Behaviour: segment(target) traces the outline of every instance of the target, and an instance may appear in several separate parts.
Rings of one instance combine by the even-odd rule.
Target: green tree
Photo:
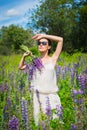
[[[75,48],[76,48],[83,51],[83,52],[87,52],[87,2],[85,2],[83,6],[80,6],[79,10],[79,14],[77,23],[75,29],[77,31],[74,31],[74,36],[72,37],[75,37],[75,41],[73,41]]]
[[[18,53],[20,49],[20,45],[23,44],[28,46],[29,47],[33,46],[35,42],[32,40],[33,32],[29,29],[25,30],[21,27],[13,25],[8,26],[10,27],[2,27],[0,31],[0,47],[1,49],[0,50],[4,50],[0,52],[3,54],[8,54],[12,52]]]
[[[29,26],[30,26],[42,32],[44,32],[50,34],[58,35],[63,36],[64,40],[64,44],[63,49],[66,51],[72,53],[76,46],[76,42],[73,40],[77,40],[73,37],[76,37],[76,32],[79,33],[79,29],[78,31],[77,26],[79,23],[80,22],[78,18],[79,17],[81,13],[80,12],[81,7],[84,7],[84,4],[86,4],[86,0],[78,0],[80,1],[74,0],[60,0],[62,1],[56,0],[40,0],[40,5],[35,8],[32,12],[31,20],[29,21],[28,22]],[[77,47],[83,47],[83,45]],[[82,21],[83,23],[83,20]],[[86,22],[87,24],[87,21]]]

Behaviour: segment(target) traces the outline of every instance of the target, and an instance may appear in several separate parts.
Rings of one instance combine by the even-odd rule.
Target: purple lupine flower
[[[79,66],[79,62],[74,64],[74,68],[77,69]]]
[[[57,116],[61,118],[63,113],[62,112],[62,106],[60,105],[56,105],[57,115]]]
[[[60,75],[61,69],[61,67],[57,65],[56,68],[56,74],[57,76]]]
[[[22,119],[24,123],[24,125],[26,128],[26,130],[28,130],[28,121],[29,123],[28,116],[28,107],[27,102],[24,97],[23,99],[22,97],[21,104],[22,115]]]
[[[8,84],[5,84],[5,90],[7,91],[9,89]]]
[[[52,115],[52,113],[50,103],[49,97],[47,97],[46,106],[46,115],[51,117]]]
[[[8,90],[8,85],[6,84],[1,84],[0,87],[0,91],[3,92]]]
[[[83,90],[80,89],[76,90],[75,89],[73,90],[72,91],[73,96],[76,96],[78,94],[83,94]]]
[[[18,124],[18,120],[14,114],[13,117],[9,120],[8,125],[8,130],[19,130]]]
[[[85,87],[85,79],[83,75],[81,73],[78,77],[79,84],[82,89],[86,88]]]
[[[77,69],[75,73],[76,75],[76,82],[78,85],[78,73]]]
[[[42,70],[43,66],[40,58],[35,58],[31,60],[33,61],[28,65],[25,61],[26,67],[24,70],[25,71],[23,72],[28,74],[28,80],[32,80],[33,78],[34,73],[36,70],[37,68],[40,72]]]
[[[85,75],[85,86],[87,92],[87,75]]]
[[[83,99],[81,98],[79,99],[74,99],[74,103],[81,104],[83,103]]]
[[[70,130],[77,130],[77,126],[75,124],[71,124],[71,126]]]
[[[9,119],[9,116],[8,107],[9,106],[5,105],[3,111],[3,119],[5,120]]]
[[[12,104],[10,97],[7,97],[5,107],[4,105],[3,114],[3,119],[5,120],[9,119],[10,111],[9,113],[10,108],[11,110]]]
[[[84,75],[80,74],[78,77],[78,80],[80,88],[84,91],[84,95],[87,91],[86,92],[87,87],[87,75],[85,73]]]
[[[43,66],[40,58],[36,58],[34,59],[33,59],[29,66],[28,76],[28,80],[32,80],[34,73],[36,70],[37,68],[40,72],[42,70]]]
[[[33,62],[36,68],[41,71],[41,70],[43,67],[42,63],[40,58],[37,58],[33,60]]]
[[[34,66],[32,62],[29,66],[28,76],[28,80],[32,80],[33,76],[33,75],[36,70],[35,66]]]
[[[69,67],[65,66],[65,73],[66,73],[71,69]]]
[[[9,119],[9,110],[8,112],[9,108],[9,106],[10,105],[6,104],[3,109],[3,118],[4,120]]]

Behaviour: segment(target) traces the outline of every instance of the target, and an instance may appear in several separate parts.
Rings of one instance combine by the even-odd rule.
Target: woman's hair
[[[51,40],[46,38],[48,41],[48,45],[51,46],[52,46]],[[48,54],[52,53],[51,52],[51,47],[48,51]]]
[[[51,46],[52,46],[52,44],[51,40],[47,38],[44,38],[44,39],[46,39],[48,41],[48,45]],[[51,52],[51,47],[48,51],[48,54],[52,53]],[[40,40],[39,38],[38,42]],[[41,38],[42,40],[43,38]]]

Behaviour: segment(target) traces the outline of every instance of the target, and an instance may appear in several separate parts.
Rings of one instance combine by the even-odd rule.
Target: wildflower
[[[9,89],[7,83],[5,86],[5,90],[7,91]]]
[[[28,72],[28,80],[32,80],[34,73],[36,70],[37,68],[40,72],[42,70],[43,66],[41,61],[40,58],[34,58],[30,64],[29,63],[29,67],[27,67],[28,69],[27,74]]]
[[[5,105],[3,111],[3,119],[5,120],[9,119],[9,116],[8,107],[9,106]]]
[[[80,104],[83,103],[83,99],[81,98],[79,99],[74,99],[74,103]]]
[[[77,90],[73,89],[75,90],[72,90],[73,95],[76,96],[78,94],[83,94],[83,90],[79,89]]]
[[[62,106],[61,105],[57,105],[56,108],[57,112],[57,116],[60,117],[62,117]]]
[[[28,120],[29,122],[28,117],[28,109],[27,102],[24,97],[22,97],[21,104],[22,115],[22,119],[24,123],[24,125],[26,128],[26,130],[28,129]]]
[[[77,126],[75,124],[71,124],[71,126],[70,130],[77,130]]]
[[[74,64],[74,68],[77,69],[79,66],[79,62]]]
[[[58,76],[59,75],[61,71],[61,67],[60,66],[56,66],[56,75]]]
[[[85,78],[81,73],[78,77],[79,84],[82,89],[86,88],[85,87]]]
[[[49,97],[47,97],[47,102],[46,103],[47,105],[46,110],[46,114],[47,116],[51,116],[52,114],[50,103]]]
[[[41,70],[43,67],[42,63],[40,59],[41,58],[37,58],[33,60],[33,63],[37,69],[41,71]]]
[[[19,130],[18,125],[18,120],[14,114],[11,120],[9,120],[8,125],[8,130]]]
[[[1,84],[0,87],[0,92],[4,92],[5,89],[4,84]]]

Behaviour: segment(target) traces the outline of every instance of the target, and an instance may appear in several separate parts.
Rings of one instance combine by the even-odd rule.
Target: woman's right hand
[[[31,56],[32,54],[32,52],[28,51],[24,53],[23,56],[24,57]]]

